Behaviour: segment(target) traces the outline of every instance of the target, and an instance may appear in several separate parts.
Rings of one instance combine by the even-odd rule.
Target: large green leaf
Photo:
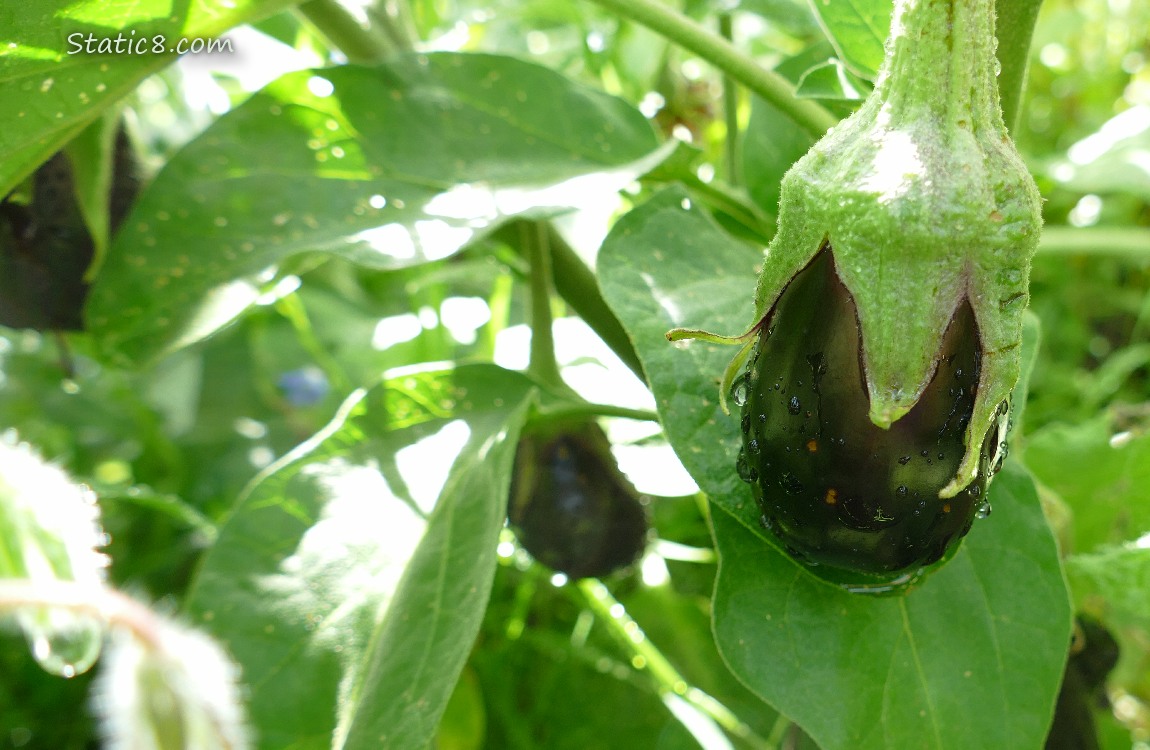
[[[261,475],[245,493],[208,554],[188,599],[195,621],[221,639],[241,665],[250,693],[250,711],[263,748],[340,748],[424,747],[432,736],[482,620],[495,569],[497,536],[504,523],[511,463],[531,386],[525,377],[487,364],[395,377],[350,398],[330,426]],[[445,479],[438,501],[417,483]]]
[[[295,0],[189,0],[175,4],[169,0],[135,0],[129,3],[104,3],[87,0],[23,0],[0,4],[0,102],[0,196],[7,194],[18,182],[92,121],[101,111],[132,90],[144,78],[176,60],[175,53],[154,54],[154,44],[173,49],[181,40],[216,37],[234,26],[256,20],[293,4]],[[113,45],[118,35],[123,46],[146,41],[142,54],[90,54],[81,50],[91,36],[93,50],[103,42]]]
[[[800,571],[790,559],[722,511],[712,517],[721,560],[715,599],[715,636],[732,670],[761,696],[806,729],[825,748],[1041,748],[1051,719],[1069,636],[1070,613],[1056,555],[1031,479],[1017,465],[1009,464],[992,485],[993,518],[975,528],[956,557],[904,597],[861,596],[837,590]]]
[[[286,74],[215,123],[169,162],[139,201],[113,246],[91,293],[87,321],[109,356],[132,362],[144,361],[207,335],[239,314],[259,295],[252,276],[294,254],[313,250],[334,253],[371,267],[390,268],[445,257],[510,216],[556,212],[622,188],[662,157],[653,131],[643,116],[627,102],[581,86],[546,68],[501,56],[442,53],[401,57],[375,68],[348,66]]]
[[[830,40],[841,58],[854,72],[872,80],[883,60],[885,41],[889,32],[893,4],[892,0],[817,0],[811,4]]]
[[[717,643],[734,672],[760,696],[804,727],[824,748],[907,747],[952,748],[983,747],[1039,748],[1049,723],[1070,632],[1070,611],[1054,544],[1029,478],[1016,467],[1004,472],[989,491],[995,510],[991,520],[979,523],[954,559],[901,599],[849,594],[818,580],[781,552],[758,525],[756,504],[733,468],[739,442],[738,420],[718,409],[716,385],[732,350],[695,342],[684,351],[668,345],[662,334],[671,327],[687,326],[734,334],[750,325],[753,267],[763,256],[729,238],[678,189],[661,193],[620,220],[601,251],[599,265],[604,294],[631,335],[650,380],[668,439],[714,505],[714,532],[722,559],[714,609]]]
[[[1079,553],[1090,552],[1103,545],[1132,541],[1150,531],[1150,435],[1127,434],[1117,440],[1109,415],[1101,415],[1087,422],[1073,425],[1056,423],[1035,432],[1025,442],[1026,460],[1038,479],[1059,494],[1074,514],[1073,535],[1073,551]]]

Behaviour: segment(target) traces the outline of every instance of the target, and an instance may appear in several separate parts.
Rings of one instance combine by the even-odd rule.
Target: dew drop
[[[905,465],[913,458],[909,455],[904,455],[897,460],[900,465]]]
[[[757,473],[750,464],[747,459],[745,450],[740,449],[736,463],[736,470],[740,479],[745,482],[750,483],[754,482],[757,478]]]
[[[797,396],[792,396],[788,405],[788,412],[792,415],[798,416],[802,409],[801,404]]]
[[[750,414],[744,414],[741,419],[741,429],[744,434],[748,434],[750,430],[751,424],[751,418]]]
[[[896,494],[902,497],[906,497],[909,491],[907,485],[899,485],[896,490]]]
[[[101,625],[90,618],[57,609],[44,611],[21,618],[34,658],[46,672],[66,678],[71,678],[88,670],[99,656],[103,639],[103,633]]]
[[[747,403],[748,393],[748,389],[746,375],[736,380],[731,387],[730,394],[731,399],[737,406],[742,407]]]
[[[975,517],[979,519],[983,519],[988,517],[992,511],[991,505],[987,500],[983,500],[978,506],[975,513]]]

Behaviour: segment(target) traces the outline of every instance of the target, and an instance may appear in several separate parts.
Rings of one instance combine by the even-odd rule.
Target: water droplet
[[[797,416],[801,411],[801,404],[797,396],[792,396],[789,402],[788,406],[788,410],[791,415]]]
[[[741,419],[741,428],[743,433],[748,434],[750,430],[751,424],[751,419],[750,414],[744,414]]]
[[[905,465],[913,458],[909,455],[904,455],[897,460],[900,465]]]
[[[45,671],[58,676],[70,678],[87,671],[99,656],[103,639],[103,630],[98,622],[88,617],[79,616],[65,610],[56,609],[39,612],[20,618],[35,659]]]
[[[905,497],[909,491],[907,485],[901,485],[897,487],[896,492],[900,497]]]
[[[987,500],[983,500],[976,509],[975,516],[976,518],[981,519],[987,518],[991,514],[992,510],[991,504]]]
[[[757,474],[753,468],[747,460],[745,451],[741,449],[739,452],[736,463],[736,470],[741,480],[748,483],[754,482],[757,478]]]
[[[761,451],[760,445],[758,439],[752,439],[748,441],[746,448],[748,452],[753,455],[758,455]]]
[[[748,389],[746,376],[744,375],[735,381],[731,388],[730,395],[731,399],[737,406],[741,407],[746,404],[748,395]]]

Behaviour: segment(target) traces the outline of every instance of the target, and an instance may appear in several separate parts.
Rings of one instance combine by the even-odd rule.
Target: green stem
[[[406,0],[393,0],[381,8],[377,4],[369,5],[367,11],[373,25],[377,25],[395,45],[399,49],[403,51],[410,51],[414,49],[414,43],[418,38],[416,27]]]
[[[1143,261],[1150,258],[1150,229],[1140,228],[1088,228],[1078,229],[1066,227],[1048,227],[1043,229],[1038,249],[1040,255],[1084,255],[1122,257]]]
[[[727,182],[734,187],[741,184],[741,165],[739,156],[740,136],[738,112],[739,92],[734,80],[728,73],[722,76],[723,100],[723,110],[726,133],[724,144]],[[721,12],[718,17],[720,36],[730,44],[733,39],[732,19],[730,12]]]
[[[697,55],[776,106],[816,139],[839,121],[834,115],[813,101],[796,98],[794,88],[784,77],[763,68],[754,60],[737,49],[730,43],[679,13],[661,4],[656,0],[591,0],[617,14],[649,28]]]
[[[370,28],[366,28],[337,0],[309,0],[296,7],[296,11],[312,24],[329,43],[345,55],[350,63],[370,65],[377,64],[398,51],[393,43],[386,37]]]
[[[520,246],[524,251],[530,266],[530,311],[531,339],[528,372],[541,383],[566,390],[555,355],[552,326],[551,297],[551,254],[546,229],[541,222],[520,224]]]
[[[776,229],[777,217],[748,200],[745,194],[726,183],[717,179],[710,182],[704,182],[696,176],[679,178],[680,182],[695,192],[710,206],[722,210],[745,227],[765,244],[774,236]]]
[[[1010,131],[1014,131],[1020,108],[1025,82],[1029,50],[1041,0],[996,0],[996,35],[998,42],[996,55],[1002,68],[998,78],[1001,105],[1005,123]]]
[[[656,683],[661,697],[678,696],[709,717],[730,734],[744,741],[747,746],[761,750],[774,750],[775,746],[759,736],[735,714],[717,700],[703,691],[691,686],[643,632],[636,621],[627,614],[624,608],[612,595],[605,585],[594,579],[584,579],[577,584],[587,606],[608,629],[617,642],[631,653],[631,665],[637,669],[646,669]]]
[[[652,411],[604,404],[595,404],[583,402],[572,402],[561,406],[541,407],[538,411],[539,416],[549,421],[601,417],[612,417],[655,422],[659,420],[658,414]]]
[[[552,226],[546,225],[548,245],[550,249],[554,283],[557,292],[569,307],[583,319],[592,329],[641,380],[646,382],[644,370],[628,334],[602,296],[596,277],[574,250]]]

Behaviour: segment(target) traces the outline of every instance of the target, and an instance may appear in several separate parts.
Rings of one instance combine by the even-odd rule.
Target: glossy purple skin
[[[955,474],[964,451],[963,437],[971,416],[980,366],[977,330],[970,304],[961,304],[945,335],[936,373],[914,409],[884,431],[868,420],[869,403],[861,363],[859,330],[854,301],[837,276],[828,247],[790,282],[761,330],[743,382],[735,387],[746,389],[742,417],[743,446],[737,465],[741,477],[750,483],[762,513],[761,522],[797,560],[865,574],[894,575],[935,563],[967,533],[984,498],[995,434],[983,441],[978,479],[953,498],[941,499],[937,495]]]

